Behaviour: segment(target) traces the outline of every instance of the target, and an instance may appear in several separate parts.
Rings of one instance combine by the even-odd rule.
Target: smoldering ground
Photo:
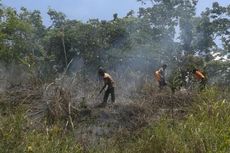
[[[36,120],[42,121],[45,118],[50,120],[51,124],[59,120],[64,121],[64,129],[74,129],[76,136],[81,140],[94,145],[99,142],[103,138],[112,136],[121,130],[127,130],[130,132],[138,129],[146,125],[154,113],[156,115],[155,120],[159,114],[160,116],[159,110],[169,111],[167,107],[171,105],[168,99],[175,100],[176,98],[164,93],[160,96],[154,95],[157,91],[158,87],[154,82],[153,74],[154,70],[158,68],[159,64],[151,58],[149,58],[140,54],[136,54],[136,56],[128,56],[123,58],[119,58],[116,65],[109,65],[105,68],[107,72],[111,74],[116,83],[116,100],[115,104],[111,105],[109,100],[107,107],[103,108],[94,107],[102,102],[103,94],[97,97],[99,91],[103,83],[99,81],[97,73],[97,66],[93,71],[89,72],[80,58],[76,58],[70,65],[70,75],[61,75],[60,78],[56,78],[54,82],[43,85],[43,95],[39,103],[34,103],[30,113],[30,116]],[[187,99],[189,101],[188,97],[183,98],[178,101],[180,108],[183,103],[188,104],[183,100]],[[143,89],[144,94],[140,94]],[[164,108],[160,109],[162,105]]]

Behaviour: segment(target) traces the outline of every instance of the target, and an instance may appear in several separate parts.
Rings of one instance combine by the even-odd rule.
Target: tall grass
[[[32,129],[28,126],[30,126],[29,120],[26,118],[24,109],[17,108],[19,109],[15,112],[13,112],[7,116],[0,116],[0,153],[24,153],[28,152],[41,153],[81,153],[82,149],[80,145],[77,144],[75,139],[73,135],[69,134],[62,135],[62,129],[56,125],[48,129],[50,130],[39,129],[41,130]]]
[[[133,133],[129,131],[122,130],[114,137],[104,138],[103,144],[86,149],[78,143],[72,132],[64,130],[62,125],[59,125],[57,121],[52,125],[36,128],[33,127],[26,115],[26,109],[20,105],[12,111],[11,107],[5,107],[10,109],[4,111],[8,113],[1,113],[0,118],[0,153],[24,153],[28,152],[41,153],[80,153],[84,152],[101,153],[101,152],[108,153],[190,153],[230,153],[230,100],[229,95],[216,88],[209,88],[198,94],[193,95],[195,100],[194,104],[189,105],[188,113],[183,119],[171,118],[170,115],[162,117],[160,120],[155,120],[153,123],[149,122],[149,126],[141,128]]]
[[[113,147],[109,148],[107,152],[114,152],[137,153],[230,153],[230,102],[227,97],[223,98],[220,91],[214,88],[210,88],[197,95],[197,102],[193,105],[188,114],[184,120],[180,120],[172,119],[168,117],[163,117],[161,120],[154,123],[149,127],[146,128],[138,134],[132,137],[127,139],[123,145],[124,150],[120,150],[118,144],[113,144]]]

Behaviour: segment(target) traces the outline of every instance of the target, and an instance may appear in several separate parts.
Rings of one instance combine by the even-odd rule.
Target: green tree
[[[213,31],[215,35],[215,37],[221,37],[222,42],[225,50],[229,52],[230,52],[230,18],[229,20],[230,14],[230,5],[226,6],[227,7],[220,6],[218,2],[214,2],[216,3],[213,3],[212,9],[208,9],[206,12],[209,16],[212,21],[211,24],[213,28]]]
[[[32,29],[31,25],[21,20],[20,19],[17,13],[14,9],[10,8],[3,8],[2,11],[2,16],[0,26],[0,59],[5,62],[9,63],[13,61],[18,61],[18,59],[22,58],[27,54],[30,52],[30,44],[28,43]]]
[[[192,43],[193,39],[193,28],[194,24],[193,23],[193,19],[195,15],[195,7],[197,3],[196,1],[184,0],[180,2],[176,10],[175,8],[176,13],[179,18],[179,25],[181,33],[180,34],[180,38],[183,48],[184,51],[189,54],[189,53],[193,53]]]

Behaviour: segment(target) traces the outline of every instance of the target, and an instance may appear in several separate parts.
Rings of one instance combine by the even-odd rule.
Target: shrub
[[[204,91],[197,95],[197,102],[192,108],[190,112],[184,120],[173,120],[167,117],[162,118],[161,120],[156,122],[136,136],[125,143],[127,145],[123,151],[127,153],[149,153],[147,152],[156,153],[196,153],[219,152],[226,153],[230,151],[230,131],[228,127],[230,127],[230,103],[229,99],[225,99],[221,98],[220,93],[216,88],[211,88]]]
[[[61,128],[56,125],[55,125],[48,130],[33,130],[29,128],[29,122],[24,114],[24,110],[20,110],[15,113],[8,116],[0,117],[0,152],[5,153],[23,153],[27,152],[40,153],[79,153],[83,152],[81,146],[77,144],[75,139],[74,138],[71,134],[67,134],[63,135],[62,132],[62,128]]]

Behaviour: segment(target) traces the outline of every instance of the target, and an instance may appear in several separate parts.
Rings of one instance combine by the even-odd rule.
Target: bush
[[[221,153],[229,152],[230,148],[230,129],[227,127],[230,127],[230,103],[229,99],[225,99],[221,98],[220,93],[217,89],[211,88],[200,93],[197,97],[197,102],[192,108],[190,112],[184,120],[173,120],[166,117],[155,123],[141,132],[138,136],[136,135],[134,140],[129,139],[123,152],[130,153],[192,153],[223,152]]]
[[[28,152],[39,153],[81,153],[82,151],[81,147],[76,142],[76,141],[72,135],[68,134],[62,135],[62,128],[61,128],[56,125],[50,128],[50,130],[31,130],[29,127],[29,122],[24,114],[24,110],[20,110],[14,114],[12,114],[8,116],[0,117],[0,152],[3,153],[24,153]]]
[[[215,84],[221,86],[225,86],[230,84],[230,62],[228,61],[225,62],[221,61],[213,61],[209,62],[206,66],[206,70],[209,76],[209,82],[213,84]]]

